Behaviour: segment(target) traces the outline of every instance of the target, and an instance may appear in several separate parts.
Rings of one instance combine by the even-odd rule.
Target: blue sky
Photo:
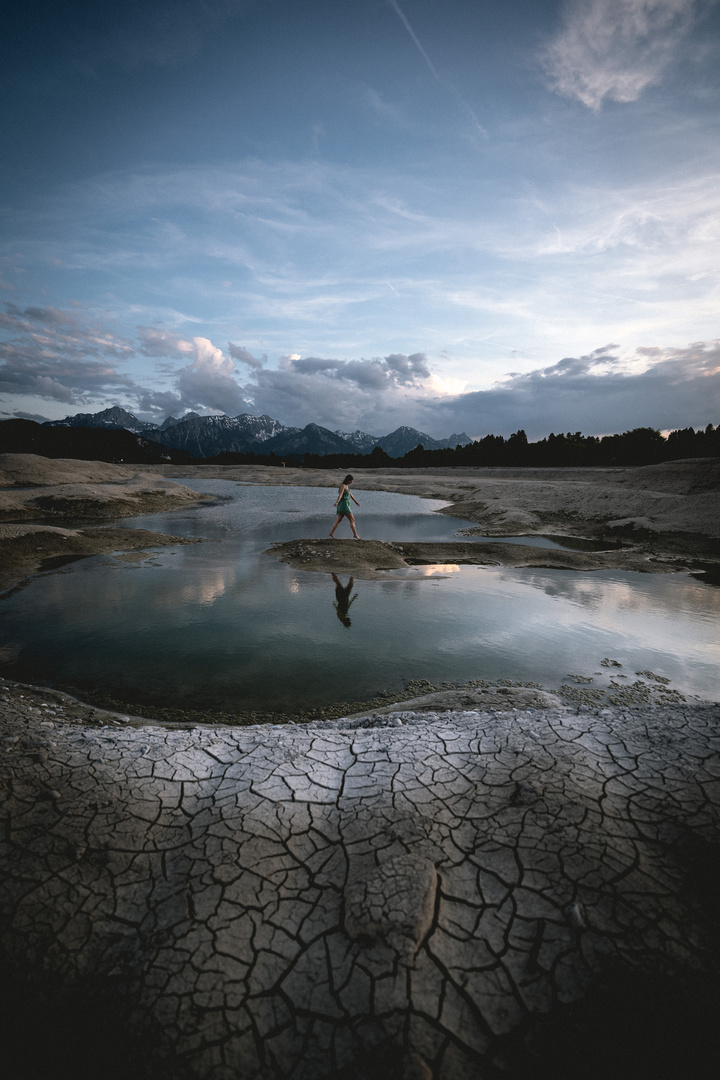
[[[530,438],[568,429],[600,434],[647,424],[661,429],[720,422],[720,100],[720,6],[713,0],[505,0],[169,0],[45,3],[28,1],[7,14],[0,68],[4,108],[0,150],[0,415],[54,418],[120,404],[148,420],[185,412],[268,413],[284,423],[383,433],[406,423],[439,437],[463,429],[473,437],[525,428]]]

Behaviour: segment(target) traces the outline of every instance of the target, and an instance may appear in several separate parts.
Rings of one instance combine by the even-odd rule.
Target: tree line
[[[639,466],[681,459],[703,457],[720,457],[720,425],[708,424],[705,429],[686,428],[672,431],[666,436],[652,427],[640,427],[618,434],[603,436],[584,436],[581,432],[553,434],[531,443],[522,428],[508,437],[490,434],[469,444],[451,449],[426,449],[420,444],[400,458],[391,458],[378,446],[368,455],[355,454],[321,455],[306,453],[303,458],[304,466],[314,468],[347,468],[489,466],[542,467]]]

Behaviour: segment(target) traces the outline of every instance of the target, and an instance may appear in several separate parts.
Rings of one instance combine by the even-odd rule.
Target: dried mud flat
[[[10,1080],[48,1075],[179,1080],[466,1080],[714,1077],[720,1048],[717,1021],[720,998],[720,708],[683,699],[647,671],[633,683],[587,688],[578,677],[555,694],[533,687],[479,683],[462,688],[422,688],[409,701],[323,722],[246,726],[170,724],[95,709],[55,692],[0,681],[0,787],[4,825],[0,878],[1,1064]],[[631,540],[633,558],[676,566],[716,562],[718,529],[717,463],[691,463],[661,470],[605,470],[602,475],[456,475],[363,474],[354,486],[406,491],[455,502],[455,511],[493,535],[537,532]],[[168,471],[52,461],[52,473],[36,461],[6,463],[0,502],[6,542],[16,537],[72,533],[66,524],[45,524],[35,497],[54,489],[59,522],[69,486],[89,487],[110,518],[130,499],[184,502],[196,494],[169,495]],[[409,567],[426,546],[327,541],[328,559],[366,556],[368,574],[388,552]],[[335,485],[338,477],[296,470],[231,469],[223,478],[260,482]],[[312,569],[314,542],[295,555]],[[29,549],[22,574],[38,563]]]
[[[62,696],[0,683],[4,835],[0,895],[5,1075],[146,1078],[221,1080],[363,1080],[635,1077],[714,1077],[718,1046],[718,916],[720,907],[720,707],[685,703],[608,708],[508,701],[461,709],[393,709],[320,723],[245,728],[148,724],[87,709]]]

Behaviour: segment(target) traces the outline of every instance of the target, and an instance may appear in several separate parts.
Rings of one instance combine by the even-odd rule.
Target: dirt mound
[[[32,454],[7,454],[0,454],[0,487],[51,486],[65,484],[82,484],[113,483],[126,481],[137,474],[134,468],[97,461],[87,461],[71,459],[52,459]]]
[[[388,570],[411,570],[416,566],[461,564],[566,569],[587,571],[612,568],[641,572],[664,573],[688,569],[685,564],[673,559],[654,559],[634,549],[592,552],[570,551],[509,543],[448,542],[393,543],[374,541],[304,539],[275,543],[267,552],[298,569],[339,573],[351,573],[364,578],[382,576]]]

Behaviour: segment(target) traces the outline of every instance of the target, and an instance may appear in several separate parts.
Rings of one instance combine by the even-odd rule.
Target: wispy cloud
[[[10,305],[0,323],[5,350],[41,347],[32,335],[49,336],[49,349],[72,354],[72,327],[51,326],[52,319],[71,320],[91,306],[114,331],[81,341],[116,362],[126,355],[129,375],[146,385],[146,360],[188,364],[196,335],[220,343],[242,372],[253,365],[236,348],[255,358],[270,354],[269,368],[286,352],[342,358],[451,350],[453,361],[441,361],[435,375],[460,377],[475,386],[487,386],[506,369],[511,349],[520,348],[525,363],[550,363],[571,346],[584,355],[600,340],[672,344],[716,335],[720,282],[716,253],[720,230],[720,188],[714,152],[708,146],[689,174],[670,160],[653,178],[631,184],[561,180],[545,185],[541,206],[525,184],[498,189],[447,192],[436,178],[397,172],[388,167],[356,168],[313,162],[244,162],[235,166],[125,171],[66,188],[35,219],[44,241],[16,237],[6,249],[29,273],[17,275],[19,294],[35,300],[22,281],[45,276],[60,297],[83,285],[90,300],[79,309],[33,303]],[[130,214],[138,224],[128,234],[120,227]]]
[[[565,9],[559,34],[545,47],[541,57],[551,88],[563,96],[578,100],[594,111],[599,110],[605,100],[627,103],[636,101],[647,88],[660,82],[666,70],[675,60],[700,11],[708,7],[706,0],[570,0]]]

